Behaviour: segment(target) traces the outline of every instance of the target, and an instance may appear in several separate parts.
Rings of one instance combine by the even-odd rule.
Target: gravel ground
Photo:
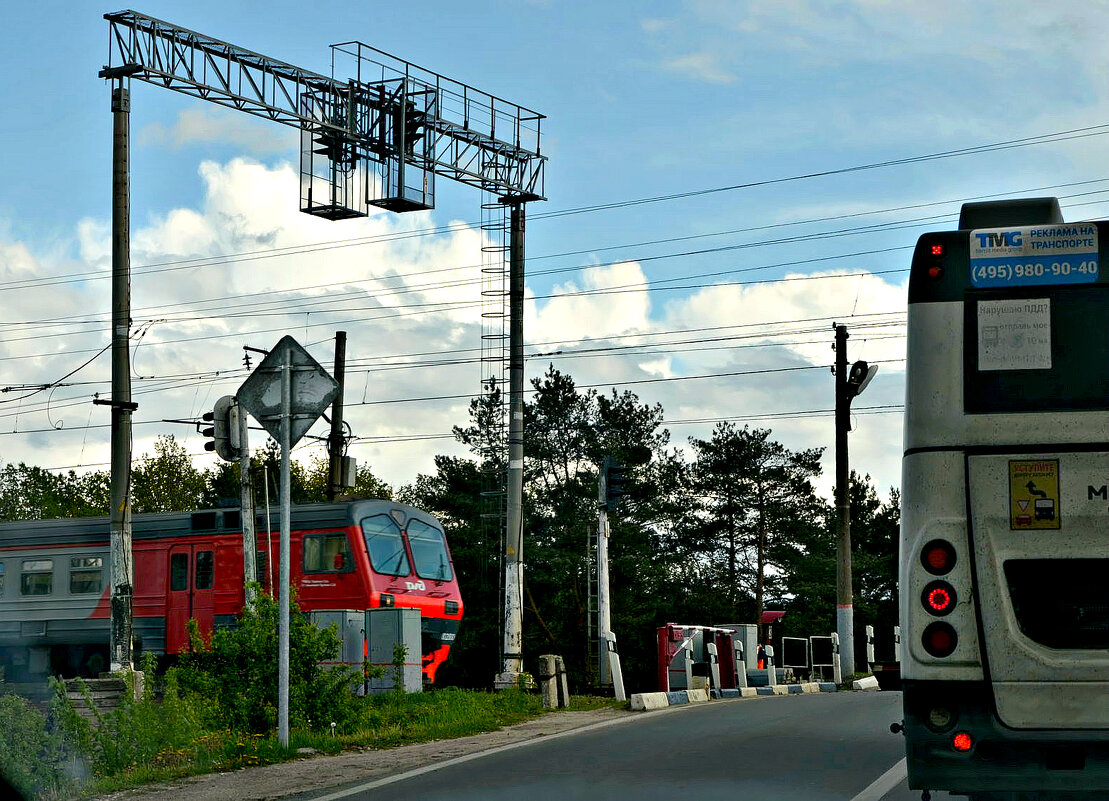
[[[549,713],[527,722],[485,733],[457,739],[436,741],[384,750],[363,749],[332,756],[316,755],[284,763],[188,778],[100,796],[102,801],[265,801],[387,776],[469,754],[641,713],[606,708],[588,711]]]

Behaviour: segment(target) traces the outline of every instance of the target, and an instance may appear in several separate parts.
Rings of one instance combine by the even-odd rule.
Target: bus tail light
[[[954,628],[946,622],[934,622],[927,626],[922,634],[922,645],[926,652],[934,657],[940,658],[948,656],[955,651],[958,643],[958,637]]]
[[[926,544],[921,553],[921,562],[926,571],[933,575],[945,575],[953,569],[956,561],[956,553],[951,543],[940,539],[935,539]]]
[[[944,616],[953,611],[957,602],[957,596],[954,587],[945,581],[933,581],[924,587],[921,598],[925,609],[931,614],[937,616]]]
[[[935,706],[930,709],[926,723],[931,730],[938,732],[948,731],[954,725],[956,717],[952,709],[946,706]]]

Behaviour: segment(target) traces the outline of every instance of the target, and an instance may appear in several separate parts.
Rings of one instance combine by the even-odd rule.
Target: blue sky
[[[1057,194],[1069,220],[1104,216],[1106,127],[1022,147],[788,181],[784,179],[1109,124],[1104,47],[1109,3],[680,2],[265,2],[151,2],[136,10],[314,71],[330,72],[330,44],[355,39],[542,113],[547,201],[529,205],[527,352],[562,354],[528,359],[530,377],[553,363],[583,384],[667,380],[620,386],[664,407],[675,447],[727,417],[770,429],[792,448],[832,447],[832,418],[808,413],[832,406],[832,321],[852,329],[849,357],[882,362],[881,372],[855,406],[897,406],[903,400],[904,284],[910,245],[926,230],[952,227],[961,200],[996,195]],[[348,416],[358,437],[350,452],[395,486],[430,470],[434,452],[461,452],[450,440],[372,441],[446,432],[466,420],[464,400],[384,405],[373,401],[477,391],[479,365],[411,366],[425,358],[398,355],[478,347],[477,308],[470,306],[413,316],[402,303],[476,301],[481,194],[440,179],[435,211],[331,223],[297,213],[298,132],[136,81],[132,87],[132,212],[136,419],[136,457],[160,434],[173,433],[199,454],[200,436],[163,418],[194,418],[241,384],[241,345],[268,347],[288,331],[329,366],[335,329],[348,330]],[[111,115],[108,86],[96,74],[107,58],[107,10],[91,2],[46,2],[8,7],[3,52],[5,181],[0,187],[0,282],[9,324],[0,349],[0,384],[11,387],[56,382],[107,343]],[[107,413],[88,402],[108,389],[108,360],[102,356],[53,391],[0,396],[0,461],[82,469],[107,463]],[[852,441],[853,466],[887,488],[899,482],[901,414],[858,414]],[[556,212],[753,183],[763,185],[584,213]],[[350,241],[453,224],[452,232],[369,245]],[[578,349],[647,343],[653,347],[575,359]],[[813,369],[748,377],[734,374],[787,366]],[[447,288],[418,286],[448,277],[469,284]],[[306,461],[320,448],[306,444],[297,455]],[[275,257],[274,247],[300,247],[300,252]],[[829,457],[820,490],[831,486]],[[227,262],[245,252],[266,257]]]

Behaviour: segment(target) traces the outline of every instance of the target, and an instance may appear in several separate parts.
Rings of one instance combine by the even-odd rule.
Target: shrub
[[[190,621],[191,652],[183,655],[175,674],[184,693],[200,695],[210,701],[205,722],[210,729],[228,728],[237,731],[264,734],[276,729],[278,705],[278,643],[279,603],[268,594],[259,594],[253,605],[245,609],[236,626],[215,631],[209,644],[200,636],[194,621]],[[333,721],[344,731],[357,714],[357,700],[351,690],[360,677],[356,670],[345,667],[325,667],[320,663],[335,659],[342,645],[334,628],[320,630],[301,614],[295,600],[290,602],[289,714],[291,726],[305,727],[312,725],[328,728]]]
[[[69,757],[62,737],[48,730],[46,716],[25,699],[12,695],[2,695],[0,699],[0,774],[25,796],[64,796],[77,789],[78,764]]]

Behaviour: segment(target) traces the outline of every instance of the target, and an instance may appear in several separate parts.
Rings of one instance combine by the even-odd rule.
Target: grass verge
[[[311,727],[291,729],[289,748],[281,748],[275,734],[251,734],[226,728],[211,731],[195,725],[200,716],[190,708],[204,703],[202,698],[175,698],[169,706],[160,701],[144,700],[130,703],[124,713],[101,716],[99,723],[79,742],[71,738],[62,748],[56,723],[49,725],[44,717],[33,718],[33,727],[42,733],[33,752],[7,753],[0,747],[0,774],[19,777],[18,788],[37,801],[50,801],[118,791],[190,776],[276,763],[299,757],[306,748],[329,755],[352,749],[383,749],[435,740],[453,739],[495,730],[547,714],[538,695],[512,690],[494,693],[447,688],[416,694],[390,693],[358,699],[357,715],[344,732],[331,726],[329,721],[311,721]],[[570,711],[586,711],[607,708],[626,708],[628,703],[590,696],[573,696]],[[99,727],[103,740],[125,737],[133,744],[126,754],[107,754],[96,745]],[[26,729],[32,718],[19,716],[20,741],[29,742],[33,739]],[[0,719],[0,743],[6,727],[15,721]]]

